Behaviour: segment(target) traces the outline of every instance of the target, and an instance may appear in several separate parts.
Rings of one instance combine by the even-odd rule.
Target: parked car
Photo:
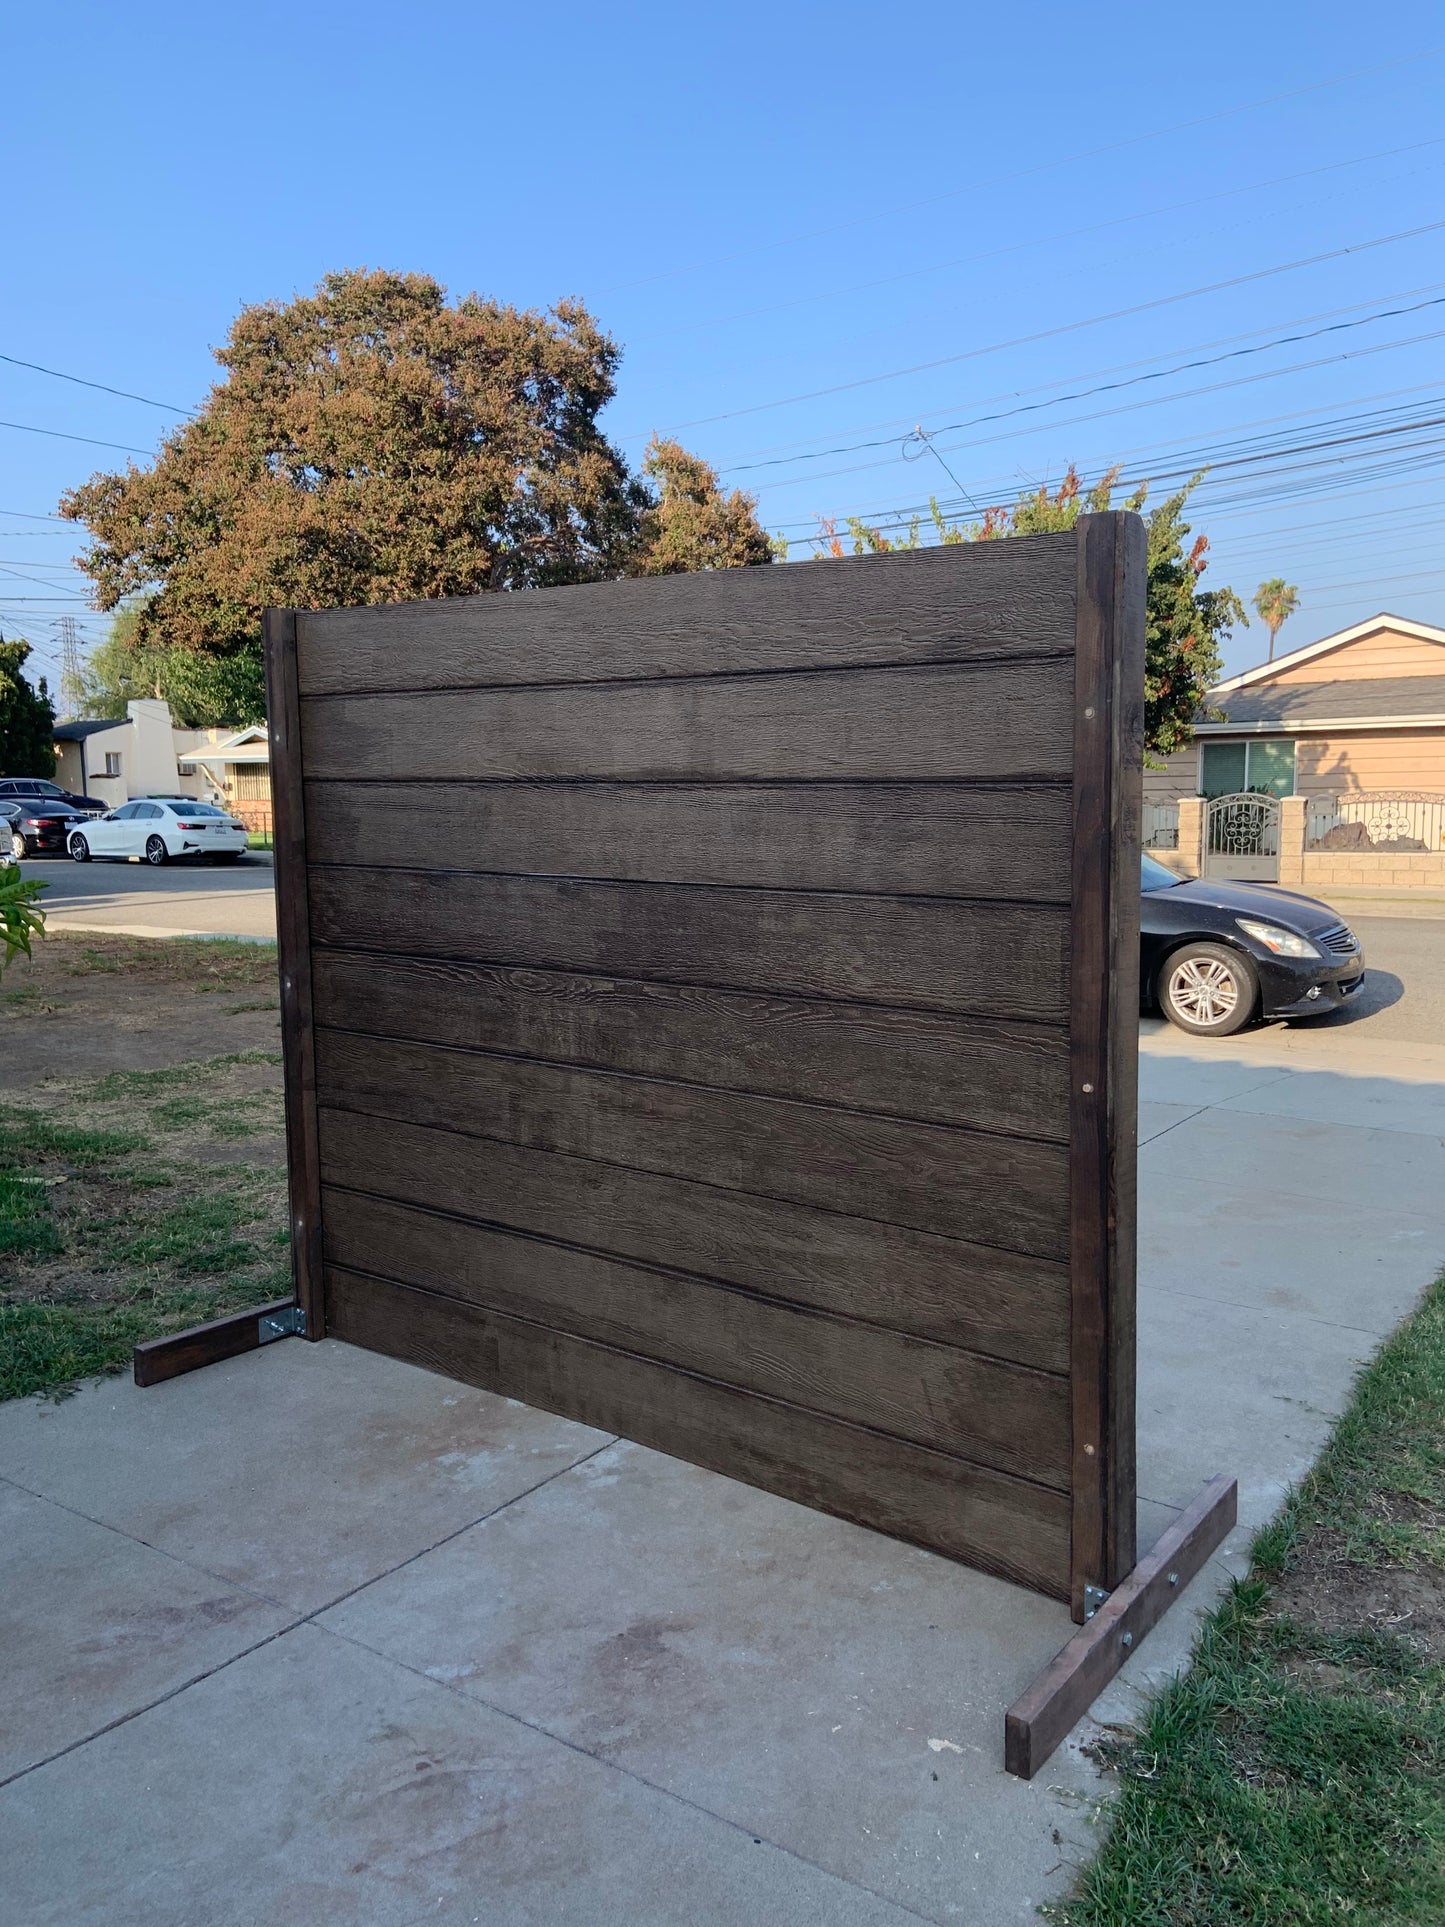
[[[98,815],[106,811],[111,806],[101,799],[68,792],[49,780],[36,778],[2,778],[0,782],[0,804],[10,801],[52,803],[64,803],[83,814]]]
[[[236,862],[249,844],[245,827],[215,806],[188,798],[171,800],[135,799],[71,831],[68,844],[69,853],[77,863],[95,858],[142,859],[156,866],[174,858],[207,856],[218,862]]]
[[[1141,1000],[1151,1008],[1156,1002],[1173,1023],[1194,1035],[1227,1036],[1239,1030],[1254,1016],[1273,1017],[1311,1015],[1337,1009],[1357,995],[1364,980],[1364,956],[1359,940],[1333,909],[1313,899],[1275,886],[1243,884],[1224,880],[1183,878],[1145,854],[1142,859]]]
[[[62,856],[66,852],[71,831],[79,823],[88,823],[91,819],[65,803],[29,798],[19,800],[13,798],[0,798],[0,820],[10,856],[17,862],[29,856],[48,854]]]

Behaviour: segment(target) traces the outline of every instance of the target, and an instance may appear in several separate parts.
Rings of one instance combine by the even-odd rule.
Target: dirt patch
[[[1405,1636],[1432,1659],[1445,1658],[1445,1572],[1432,1565],[1360,1565],[1345,1558],[1339,1536],[1322,1530],[1310,1535],[1291,1570],[1274,1586],[1273,1609],[1297,1623],[1327,1633],[1348,1633],[1364,1630]]]
[[[17,959],[0,982],[0,1090],[20,1091],[57,1077],[94,1077],[105,1071],[145,1070],[252,1049],[280,1049],[275,947],[262,944],[181,940],[151,941],[111,935],[57,932],[36,945],[33,960]]]

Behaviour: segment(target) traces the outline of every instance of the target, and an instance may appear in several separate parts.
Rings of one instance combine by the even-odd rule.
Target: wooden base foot
[[[1005,1731],[1005,1770],[1024,1779],[1031,1779],[1231,1530],[1237,1520],[1237,1483],[1221,1474],[1210,1480],[1192,1503],[1007,1712]]]
[[[293,1299],[270,1303],[136,1345],[133,1355],[134,1380],[138,1386],[146,1387],[254,1349],[274,1337],[287,1336],[294,1325],[296,1309]]]

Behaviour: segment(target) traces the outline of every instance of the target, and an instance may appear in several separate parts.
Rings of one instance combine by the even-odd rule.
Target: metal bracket
[[[278,1311],[262,1315],[258,1322],[258,1338],[261,1345],[292,1335],[306,1336],[306,1316],[300,1305],[292,1305]]]
[[[1110,1595],[1108,1590],[1092,1585],[1086,1585],[1084,1589],[1084,1618],[1086,1622],[1094,1617],[1095,1613],[1106,1603]]]

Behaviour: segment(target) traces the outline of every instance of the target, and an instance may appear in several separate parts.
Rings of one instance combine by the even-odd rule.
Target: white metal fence
[[[1158,849],[1177,850],[1179,841],[1179,803],[1175,802],[1147,802],[1143,804],[1142,841],[1144,849]]]
[[[1313,798],[1306,815],[1306,850],[1354,850],[1362,852],[1445,852],[1445,795],[1434,793],[1359,792],[1331,798]]]

